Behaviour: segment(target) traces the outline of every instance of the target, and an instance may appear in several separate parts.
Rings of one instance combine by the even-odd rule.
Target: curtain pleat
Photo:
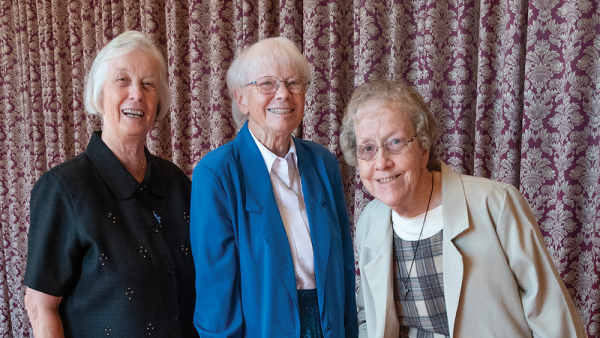
[[[147,145],[152,153],[174,162],[191,177],[194,166],[210,151],[233,139],[238,129],[231,115],[232,102],[226,87],[226,71],[243,48],[265,37],[284,36],[297,43],[309,61],[313,79],[307,95],[304,121],[294,135],[322,144],[339,157],[351,219],[356,220],[371,198],[363,187],[355,169],[344,163],[339,145],[339,133],[345,107],[355,87],[377,79],[405,79],[420,91],[438,120],[440,137],[437,145],[442,159],[456,171],[514,184],[523,193],[537,218],[553,260],[579,310],[590,338],[600,335],[600,53],[600,4],[598,0],[436,0],[77,0],[0,0],[0,214],[2,246],[0,250],[0,337],[32,337],[32,332],[23,304],[30,192],[36,181],[46,171],[84,151],[91,133],[102,128],[102,117],[85,113],[83,102],[84,82],[96,54],[106,43],[125,30],[140,30],[158,45],[167,60],[170,88],[174,96],[169,114],[148,134]]]

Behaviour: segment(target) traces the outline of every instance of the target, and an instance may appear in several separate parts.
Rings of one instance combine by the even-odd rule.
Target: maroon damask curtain
[[[429,104],[439,123],[441,159],[459,172],[511,183],[523,192],[539,222],[550,253],[579,310],[590,337],[600,337],[600,14],[599,0],[483,0],[479,1],[425,0],[257,0],[122,0],[0,0],[0,206],[1,210],[0,285],[0,336],[5,337],[32,337],[32,331],[24,309],[22,280],[26,261],[30,190],[43,172],[83,151],[92,131],[102,128],[101,118],[85,114],[82,101],[84,78],[98,50],[119,33],[132,29],[144,32],[159,46],[168,60],[170,85],[174,96],[170,114],[151,131],[147,141],[150,151],[174,162],[190,176],[195,164],[209,151],[233,138],[236,132],[224,77],[229,64],[244,46],[269,36],[285,36],[300,45],[311,65],[313,83],[307,94],[307,111],[298,135],[325,145],[340,158],[349,207],[356,219],[370,198],[360,183],[355,170],[344,164],[337,139],[344,108],[355,86],[380,78],[402,78],[415,85]]]

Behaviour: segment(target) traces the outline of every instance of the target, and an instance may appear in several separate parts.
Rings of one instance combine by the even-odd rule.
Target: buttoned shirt
[[[142,183],[138,183],[101,139],[101,135],[98,131],[92,135],[85,152],[45,173],[36,184],[32,192],[27,268],[24,283],[30,288],[50,295],[63,297],[59,309],[66,338],[73,337],[139,337],[150,334],[160,337],[199,337],[193,325],[194,298],[194,268],[189,238],[190,179],[173,163],[153,156],[144,148],[147,161],[147,173]]]
[[[298,171],[296,149],[292,138],[290,136],[290,148],[284,159],[279,157],[268,149],[250,132],[259,149],[268,169],[277,205],[284,224],[292,256],[295,272],[297,289],[316,289],[313,247],[310,235],[310,230],[302,191],[301,178]]]

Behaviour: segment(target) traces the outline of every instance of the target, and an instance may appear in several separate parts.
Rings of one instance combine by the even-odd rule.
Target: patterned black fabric
[[[299,303],[300,312],[301,330],[300,338],[323,338],[320,319],[318,301],[317,293],[316,289],[308,289],[306,290],[297,290]]]
[[[100,133],[94,133],[85,152],[45,173],[34,187],[31,199],[31,225],[29,234],[28,261],[24,284],[28,287],[50,295],[63,297],[59,309],[66,337],[140,337],[144,336],[171,337],[198,337],[193,321],[195,294],[194,284],[195,274],[189,238],[190,179],[172,163],[146,153],[148,170],[142,183],[138,183],[101,139]]]

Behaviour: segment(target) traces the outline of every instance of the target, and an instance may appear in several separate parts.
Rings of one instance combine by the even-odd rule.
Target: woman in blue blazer
[[[263,40],[244,50],[232,64],[227,75],[228,86],[237,104],[234,114],[237,123],[243,126],[234,140],[206,155],[195,168],[192,181],[191,224],[192,251],[196,269],[196,303],[194,323],[201,337],[358,337],[355,300],[355,273],[352,240],[338,161],[327,149],[315,143],[294,138],[290,135],[301,123],[304,113],[305,93],[310,83],[310,71],[308,63],[292,42],[284,38],[271,38]]]

